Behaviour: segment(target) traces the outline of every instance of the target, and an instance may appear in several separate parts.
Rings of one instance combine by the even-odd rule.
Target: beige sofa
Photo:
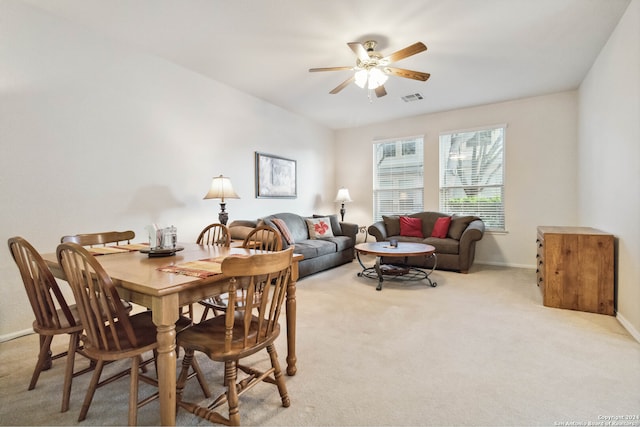
[[[449,270],[467,273],[473,264],[475,253],[475,243],[482,238],[485,230],[484,222],[480,218],[473,216],[465,216],[449,215],[437,212],[420,212],[403,216],[411,218],[419,218],[422,222],[422,237],[412,237],[401,235],[400,224],[400,216],[383,216],[383,220],[375,223],[368,227],[368,233],[378,241],[388,241],[395,238],[398,242],[415,242],[428,244],[436,247],[437,260],[436,269]],[[442,217],[451,217],[451,222],[444,238],[431,237],[436,221]],[[406,263],[410,265],[425,268],[432,268],[434,261],[433,257],[426,259],[422,257],[409,257]],[[390,263],[397,262],[397,258],[383,259],[382,263]]]

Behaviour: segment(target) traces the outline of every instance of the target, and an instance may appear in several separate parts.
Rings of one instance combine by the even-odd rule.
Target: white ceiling
[[[392,119],[568,90],[577,88],[627,7],[629,0],[204,0],[23,0],[50,13],[170,61],[335,129],[359,126]],[[346,42],[378,40],[378,50],[387,55],[418,41],[426,43],[428,50],[394,64],[399,67],[431,73],[431,78],[425,82],[391,76],[385,86],[389,95],[369,100],[367,91],[352,84],[334,96],[328,92],[350,76],[351,71],[308,73],[310,67],[355,66],[355,57]],[[423,100],[406,104],[400,96],[421,93]]]

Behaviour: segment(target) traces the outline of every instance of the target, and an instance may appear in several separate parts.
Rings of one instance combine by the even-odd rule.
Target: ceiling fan
[[[390,55],[384,56],[375,50],[377,42],[370,40],[363,43],[357,42],[351,42],[347,44],[357,56],[355,67],[344,66],[340,67],[310,68],[310,72],[329,71],[352,70],[356,72],[354,74],[328,93],[332,94],[336,94],[354,81],[361,88],[367,87],[369,89],[374,90],[377,97],[381,97],[387,94],[384,85],[389,75],[393,75],[416,80],[425,81],[430,77],[429,73],[403,69],[389,66],[390,64],[421,52],[428,49],[422,42],[415,43]]]

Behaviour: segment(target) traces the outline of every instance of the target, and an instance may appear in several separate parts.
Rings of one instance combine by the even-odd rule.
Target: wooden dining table
[[[190,265],[199,260],[221,260],[230,255],[249,255],[256,252],[251,249],[222,247],[189,243],[177,243],[183,249],[173,255],[164,257],[151,257],[139,251],[127,251],[96,256],[117,287],[120,297],[151,310],[153,321],[157,327],[158,354],[157,359],[161,425],[175,425],[176,407],[176,338],[175,323],[178,319],[181,307],[225,292],[229,278],[220,273],[209,275],[204,274],[199,276],[165,271],[185,264]],[[303,259],[302,255],[294,254],[292,267],[291,280],[287,290],[285,312],[287,329],[287,375],[295,375],[297,358],[295,349],[296,319],[296,282],[298,278],[298,262]],[[63,280],[67,279],[54,253],[47,253],[42,256],[55,277]]]

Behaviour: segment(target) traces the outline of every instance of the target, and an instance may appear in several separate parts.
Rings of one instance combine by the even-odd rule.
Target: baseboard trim
[[[640,332],[636,329],[633,326],[626,318],[619,313],[616,313],[616,318],[621,325],[627,330],[634,339],[640,343]]]
[[[499,262],[481,261],[475,260],[473,264],[484,265],[496,266],[503,267],[517,268],[530,269],[536,269],[536,265],[521,264],[505,263]]]
[[[29,328],[21,331],[17,331],[7,334],[0,336],[0,342],[10,341],[10,340],[24,336],[29,335],[34,333],[33,329]]]

